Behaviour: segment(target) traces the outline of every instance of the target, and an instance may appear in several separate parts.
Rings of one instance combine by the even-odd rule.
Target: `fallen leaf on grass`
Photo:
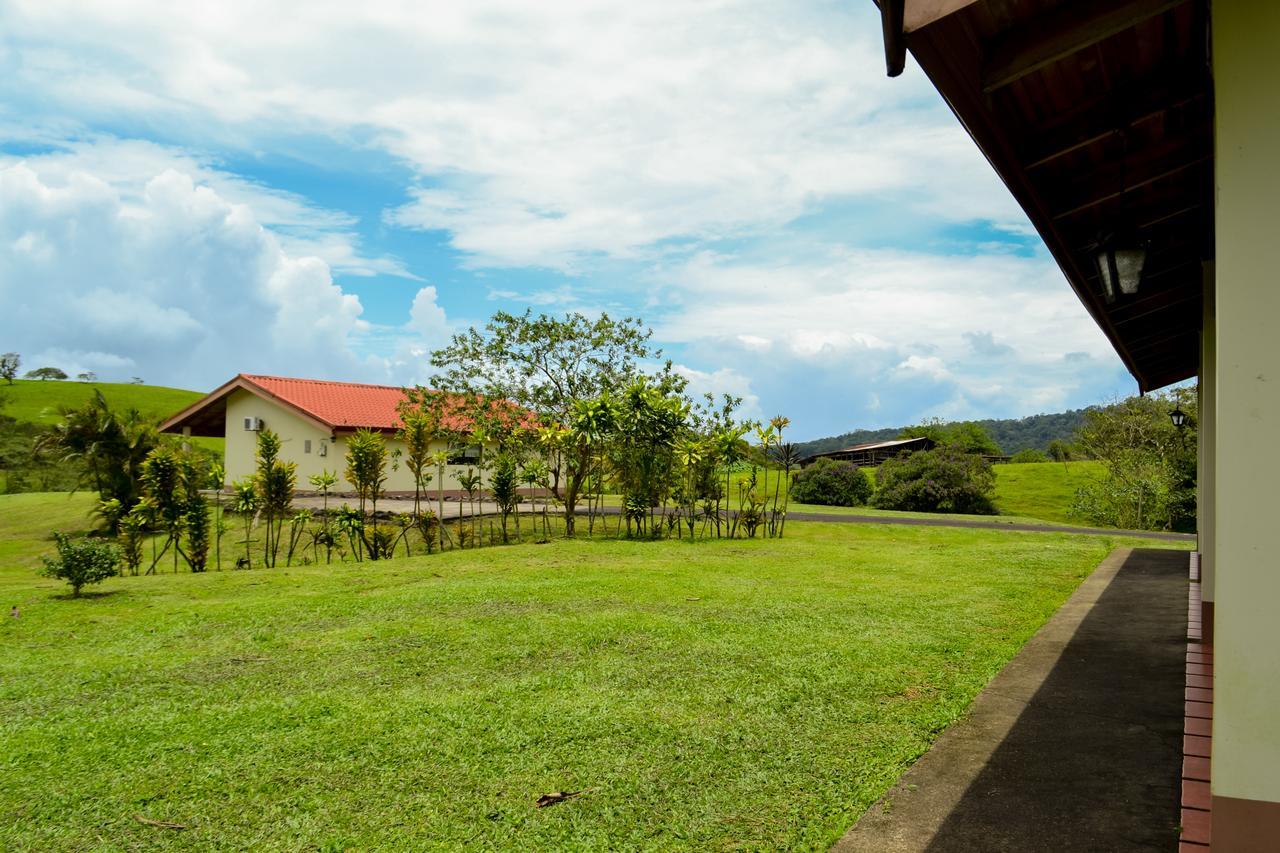
[[[540,796],[535,802],[535,807],[540,808],[548,807],[589,792],[596,789],[585,789],[583,790],[566,792],[562,791],[554,792]]]
[[[170,822],[153,820],[138,814],[134,814],[133,819],[140,823],[147,825],[161,828],[182,830],[187,828],[187,825]]]

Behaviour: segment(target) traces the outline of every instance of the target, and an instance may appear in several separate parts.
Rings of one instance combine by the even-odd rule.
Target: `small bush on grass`
[[[946,512],[980,514],[996,514],[992,498],[994,487],[994,475],[988,462],[956,445],[943,445],[932,450],[918,452],[885,461],[877,472],[878,490],[875,505],[888,509],[927,512]]]
[[[56,558],[45,557],[43,575],[64,580],[72,587],[73,596],[79,596],[84,585],[99,583],[118,574],[120,552],[115,546],[97,539],[87,538],[73,539],[62,533],[54,532],[58,554]]]
[[[821,458],[794,476],[791,495],[792,499],[800,503],[836,506],[855,506],[867,504],[873,491],[871,483],[859,468],[848,462]]]

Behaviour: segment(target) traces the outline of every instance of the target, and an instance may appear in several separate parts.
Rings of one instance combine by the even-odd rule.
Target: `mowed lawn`
[[[344,850],[503,849],[823,849],[833,842],[965,706],[1119,540],[1109,537],[797,522],[783,541],[659,542],[559,541],[370,564],[116,578],[78,601],[32,571],[43,521],[83,519],[80,497],[0,496],[0,590],[21,617],[0,616],[0,850],[166,849]],[[583,792],[555,806],[535,808],[537,797],[559,791]]]
[[[1104,476],[1104,468],[1101,462],[1085,460],[1066,463],[1052,462],[996,465],[995,501],[1001,514],[1023,516],[1069,524],[1092,524],[1090,520],[1071,512],[1076,493],[1083,486]]]

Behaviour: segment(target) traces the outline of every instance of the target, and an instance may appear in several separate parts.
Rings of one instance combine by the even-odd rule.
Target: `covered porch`
[[[1072,287],[1144,392],[1198,376],[1200,396],[1198,499],[1200,593],[1190,626],[1203,634],[1197,662],[1207,668],[1185,687],[1213,711],[1189,738],[1212,736],[1213,761],[1207,761],[1208,741],[1188,740],[1190,766],[1206,772],[1209,787],[1185,785],[1180,820],[1183,850],[1253,851],[1280,850],[1280,576],[1271,535],[1280,463],[1273,444],[1280,422],[1280,343],[1273,327],[1280,305],[1275,271],[1280,268],[1280,58],[1280,6],[1238,0],[879,0],[888,73],[903,73],[909,51],[1027,214]]]

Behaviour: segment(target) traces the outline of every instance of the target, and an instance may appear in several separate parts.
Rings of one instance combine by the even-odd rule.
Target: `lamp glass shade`
[[[1139,247],[1119,248],[1107,243],[1099,249],[1096,257],[1106,297],[1110,302],[1115,299],[1117,292],[1129,295],[1135,294],[1138,290],[1146,258],[1146,249]]]
[[[1181,429],[1185,423],[1186,415],[1180,408],[1175,408],[1170,414],[1171,421],[1174,427]]]

